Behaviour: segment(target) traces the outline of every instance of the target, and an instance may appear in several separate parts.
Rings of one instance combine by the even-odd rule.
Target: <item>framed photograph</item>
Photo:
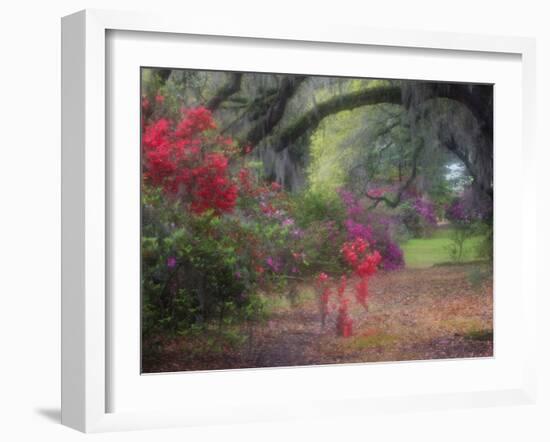
[[[531,403],[536,395],[534,347],[536,289],[531,260],[535,253],[535,198],[533,181],[534,43],[531,39],[331,27],[257,28],[247,23],[217,23],[199,19],[181,26],[176,17],[87,10],[62,19],[62,175],[62,423],[85,432],[342,415],[367,415],[373,412]]]

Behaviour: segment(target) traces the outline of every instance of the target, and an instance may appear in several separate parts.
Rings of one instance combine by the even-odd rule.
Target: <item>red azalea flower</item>
[[[231,212],[236,204],[238,190],[229,173],[228,159],[224,154],[217,152],[204,153],[205,148],[217,140],[226,143],[230,141],[209,137],[206,132],[216,127],[210,111],[202,106],[195,108],[182,110],[182,118],[177,124],[165,118],[149,122],[143,129],[142,143],[144,162],[143,177],[154,185],[161,186],[167,194],[173,197],[181,198],[190,205],[192,211],[199,214],[211,210],[218,215],[227,212]],[[156,102],[163,101],[164,97],[157,95]]]

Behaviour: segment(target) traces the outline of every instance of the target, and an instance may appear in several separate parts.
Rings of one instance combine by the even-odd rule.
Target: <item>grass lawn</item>
[[[444,227],[436,231],[431,238],[412,239],[401,245],[404,253],[405,263],[407,267],[414,268],[424,268],[432,266],[435,264],[447,263],[451,261],[450,254],[448,248],[451,243],[451,237],[452,229]],[[477,236],[466,240],[464,247],[463,262],[473,261],[477,259],[477,247],[482,238]]]

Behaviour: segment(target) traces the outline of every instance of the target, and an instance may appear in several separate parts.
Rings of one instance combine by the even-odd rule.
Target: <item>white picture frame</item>
[[[110,349],[107,338],[110,312],[107,300],[107,244],[111,239],[106,225],[109,204],[106,144],[107,95],[106,73],[107,53],[106,36],[109,31],[137,31],[169,34],[231,37],[291,42],[313,42],[343,45],[363,45],[409,49],[420,48],[444,51],[466,51],[475,53],[482,57],[484,53],[514,54],[521,57],[522,92],[521,127],[521,156],[524,180],[521,195],[524,209],[521,213],[521,262],[522,272],[518,322],[527,336],[534,336],[536,311],[535,265],[526,258],[535,256],[535,218],[536,194],[532,190],[534,160],[535,44],[533,39],[408,31],[393,31],[310,24],[298,27],[259,27],[247,22],[221,22],[198,18],[183,24],[176,17],[94,10],[87,10],[62,18],[62,342],[62,423],[80,431],[89,432],[247,421],[348,414],[359,415],[381,410],[391,411],[532,403],[536,396],[534,339],[526,339],[521,382],[502,389],[479,389],[458,393],[435,393],[370,397],[358,397],[309,401],[295,401],[282,405],[254,407],[249,403],[233,404],[238,414],[177,411],[108,412]]]

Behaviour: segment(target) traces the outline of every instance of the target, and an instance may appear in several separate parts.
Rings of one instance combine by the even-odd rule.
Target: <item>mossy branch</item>
[[[305,134],[314,131],[325,117],[345,110],[349,110],[368,105],[383,104],[401,104],[401,89],[397,86],[386,86],[366,89],[335,97],[318,104],[317,106],[304,114],[293,124],[286,128],[277,136],[272,141],[272,145],[276,151],[282,151]]]

